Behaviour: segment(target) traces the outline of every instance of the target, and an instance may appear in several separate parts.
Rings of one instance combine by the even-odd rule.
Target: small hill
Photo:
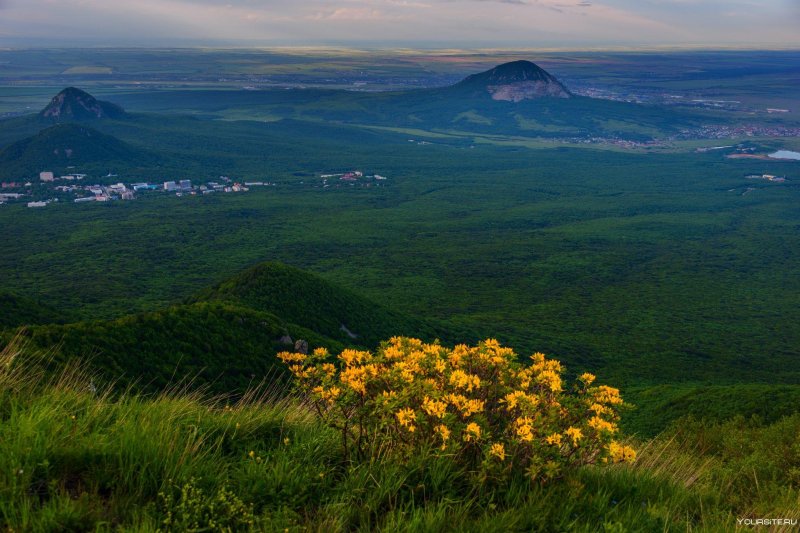
[[[43,169],[60,169],[68,166],[85,165],[104,165],[115,163],[135,165],[155,159],[151,154],[138,151],[119,139],[102,133],[86,126],[77,124],[56,124],[41,131],[35,135],[16,142],[0,151],[0,175],[36,174]]]
[[[127,115],[123,108],[115,104],[98,100],[85,91],[72,87],[68,87],[57,94],[45,108],[38,114],[41,118],[58,122],[78,122],[102,119],[116,119],[125,118]]]
[[[517,102],[548,97],[563,98],[569,98],[573,96],[560,81],[546,71],[530,61],[521,60],[503,64],[484,72],[472,75],[455,85],[453,89],[477,94],[486,93],[494,100]]]
[[[286,323],[274,315],[218,302],[175,306],[164,310],[130,315],[118,319],[87,321],[63,325],[29,326],[24,333],[29,354],[43,353],[45,360],[52,361],[54,371],[77,359],[87,361],[91,370],[121,388],[134,384],[138,390],[157,391],[186,379],[192,379],[195,386],[207,386],[210,392],[223,394],[240,392],[268,377],[285,371],[276,358],[276,352],[294,348],[280,340],[286,336],[307,340],[311,349],[322,345],[332,350],[341,349],[341,345],[294,325]],[[11,332],[7,331],[4,337],[9,340]]]
[[[0,329],[7,328],[12,328],[25,325],[46,324],[63,322],[66,318],[60,312],[46,305],[33,300],[8,293],[4,293],[0,292]]]
[[[424,321],[401,314],[308,272],[276,262],[267,262],[255,266],[195,296],[194,301],[223,301],[277,315],[287,322],[296,324],[314,331],[321,335],[347,343],[373,348],[377,343],[392,336],[416,333],[417,336],[434,338],[437,334],[436,328]]]

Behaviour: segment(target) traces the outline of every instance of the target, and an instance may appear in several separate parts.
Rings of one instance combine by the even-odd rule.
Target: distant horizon
[[[171,46],[212,47],[312,46],[357,48],[539,48],[576,50],[684,47],[707,49],[800,49],[800,4],[794,0],[343,0],[225,0],[143,0],[131,1],[83,0],[0,0],[0,47],[156,47]]]
[[[342,44],[330,43],[299,44],[235,43],[220,42],[216,43],[167,42],[144,45],[131,44],[67,43],[33,44],[9,43],[0,37],[0,50],[45,50],[57,48],[67,50],[189,50],[254,51],[343,52],[382,52],[411,53],[422,52],[434,54],[439,53],[545,53],[660,52],[731,52],[742,51],[793,52],[800,51],[800,44],[788,46],[767,43],[742,45],[722,44],[662,44],[575,46],[460,46],[453,43],[434,45],[385,45],[365,43]]]

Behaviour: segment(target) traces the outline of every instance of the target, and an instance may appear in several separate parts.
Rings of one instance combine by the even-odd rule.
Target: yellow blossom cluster
[[[615,441],[619,408],[624,404],[618,390],[604,385],[594,386],[595,376],[588,373],[581,374],[571,388],[564,381],[562,364],[536,352],[527,364],[510,349],[492,338],[471,347],[462,343],[452,348],[407,337],[393,337],[373,352],[346,349],[335,357],[322,348],[308,355],[285,352],[279,356],[296,378],[298,386],[324,421],[341,432],[346,456],[370,454],[373,448],[398,454],[398,458],[409,457],[426,449],[435,449],[473,468],[482,468],[495,475],[507,475],[516,470],[528,472],[532,479],[543,480],[559,476],[569,469],[588,464],[605,464],[634,460],[635,451]]]

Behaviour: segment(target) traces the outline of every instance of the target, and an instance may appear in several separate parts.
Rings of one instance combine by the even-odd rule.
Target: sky
[[[0,0],[0,46],[70,45],[111,46],[214,45],[316,46],[320,45],[423,48],[448,47],[484,48],[493,47],[602,48],[645,46],[780,48],[800,48],[800,0],[335,0]]]

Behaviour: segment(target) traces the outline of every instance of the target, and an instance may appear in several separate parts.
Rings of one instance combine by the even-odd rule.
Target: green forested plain
[[[36,147],[21,165],[3,165],[2,179],[33,179],[38,170],[87,173],[91,182],[236,179],[274,183],[245,193],[182,196],[146,192],[133,201],[83,204],[61,201],[36,210],[17,204],[0,205],[0,329],[9,364],[0,368],[0,442],[4,443],[0,481],[0,523],[23,529],[181,528],[200,515],[238,528],[364,530],[610,530],[729,529],[738,517],[771,513],[790,518],[798,500],[797,420],[800,328],[793,318],[800,302],[799,164],[725,158],[722,152],[691,153],[677,145],[667,151],[555,146],[545,138],[591,130],[646,139],[656,126],[670,133],[702,117],[614,103],[528,105],[518,117],[511,108],[441,106],[435,91],[404,116],[381,108],[386,95],[353,98],[335,92],[259,95],[218,92],[170,92],[150,101],[151,111],[181,103],[194,115],[133,113],[125,119],[91,122],[113,154],[36,169],[36,160],[52,147],[36,133],[50,125],[30,116],[5,120],[0,133],[2,147]],[[295,402],[275,398],[285,382],[274,355],[298,339],[335,351],[347,346],[370,348],[396,333],[452,344],[493,337],[524,355],[540,350],[564,362],[570,376],[587,371],[620,388],[628,403],[620,423],[641,451],[638,464],[607,470],[584,469],[550,488],[515,482],[502,490],[474,491],[467,482],[475,475],[447,462],[351,464],[337,453],[332,434]],[[319,176],[350,170],[388,177],[351,183]],[[243,391],[264,379],[273,384],[272,396],[257,401]],[[785,184],[749,179],[747,174],[785,174]],[[196,386],[226,397],[209,399],[190,391]],[[80,359],[91,374],[69,371]],[[760,144],[762,150],[782,146],[775,140]]]

